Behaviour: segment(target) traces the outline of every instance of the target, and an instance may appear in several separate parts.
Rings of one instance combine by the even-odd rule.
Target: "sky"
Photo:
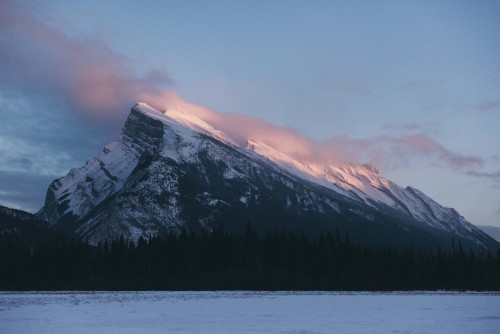
[[[374,164],[385,177],[403,186],[411,185],[423,191],[444,206],[453,207],[473,224],[500,226],[500,3],[496,1],[233,1],[75,1],[53,0],[29,1],[1,0],[0,5],[0,204],[35,212],[43,205],[46,190],[51,181],[82,165],[118,135],[132,105],[140,100],[162,108],[177,103],[211,111],[227,126],[251,135],[258,129],[269,138],[288,138],[283,148],[317,160]]]

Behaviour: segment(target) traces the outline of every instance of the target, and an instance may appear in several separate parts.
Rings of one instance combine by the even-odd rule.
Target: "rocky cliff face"
[[[158,120],[153,119],[142,112],[137,108],[133,108],[127,120],[120,136],[114,141],[105,147],[99,155],[87,161],[84,167],[72,169],[67,176],[52,182],[47,192],[45,204],[39,214],[43,218],[53,224],[61,220],[73,220],[86,215],[96,206],[114,194],[123,187],[124,183],[136,166],[141,156],[146,152],[152,154],[159,148],[163,138],[163,124]]]
[[[162,235],[187,229],[193,231],[210,230],[217,226],[233,232],[243,231],[248,222],[262,232],[268,230],[303,231],[308,234],[334,233],[337,227],[350,232],[353,238],[364,244],[380,245],[389,243],[405,245],[410,243],[424,247],[451,244],[451,238],[459,239],[472,246],[485,249],[496,245],[494,241],[459,215],[455,210],[443,207],[415,188],[403,188],[384,178],[372,166],[344,164],[324,166],[294,160],[264,143],[250,140],[245,147],[239,146],[204,122],[180,111],[171,111],[164,114],[144,104],[137,104],[131,111],[120,136],[80,168],[71,170],[68,175],[53,182],[48,189],[45,205],[38,214],[49,221],[51,225],[68,230],[93,243],[122,236],[135,240],[142,236]]]

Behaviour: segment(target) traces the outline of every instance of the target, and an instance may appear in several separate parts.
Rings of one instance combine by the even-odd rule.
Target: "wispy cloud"
[[[484,160],[478,157],[461,154],[448,149],[427,134],[419,133],[415,134],[404,129],[396,134],[391,133],[364,139],[355,139],[348,136],[338,136],[322,141],[318,141],[307,138],[292,130],[276,126],[260,120],[236,114],[219,113],[204,107],[187,102],[178,95],[172,92],[146,97],[157,109],[164,110],[170,108],[179,109],[195,115],[213,126],[217,130],[221,131],[231,138],[240,145],[245,146],[248,140],[256,140],[261,141],[294,158],[315,163],[330,164],[342,162],[361,163],[371,163],[383,170],[389,170],[408,165],[413,159],[424,158],[428,159],[429,163],[457,170],[464,170],[474,168],[479,168],[484,164]],[[412,130],[421,130],[426,127],[411,123],[408,127]]]
[[[27,210],[33,212],[39,210],[44,199],[48,187],[50,183],[54,178],[50,176],[37,175],[32,173],[28,173],[16,171],[12,171],[10,172],[0,172],[0,184],[2,185],[0,189],[0,203],[9,207]]]
[[[467,173],[468,175],[475,176],[481,178],[487,179],[497,183],[500,183],[500,171],[494,172],[484,172],[473,170],[468,170]]]
[[[136,100],[145,92],[158,92],[159,88],[169,83],[169,79],[164,70],[155,70],[143,76],[139,76],[131,70],[126,58],[114,52],[101,42],[93,40],[83,40],[73,39],[38,19],[38,15],[28,3],[19,4],[8,0],[0,2],[0,72],[0,85],[20,90],[28,94],[38,94],[66,104],[68,109],[76,112],[81,116],[102,121],[113,121],[119,113]]]
[[[473,156],[464,155],[451,151],[429,136],[422,134],[401,134],[399,135],[381,135],[369,139],[359,140],[354,140],[347,137],[338,137],[330,139],[330,143],[335,146],[341,146],[350,150],[353,161],[360,163],[366,160],[384,170],[390,170],[399,168],[410,164],[413,159],[426,158],[430,163],[457,170],[462,170],[475,167],[481,167],[484,163],[483,159]]]
[[[479,112],[489,112],[495,110],[499,110],[500,112],[500,100],[486,100],[488,101],[483,101],[473,104],[467,105],[468,109]]]
[[[23,3],[23,7],[14,2],[3,0],[0,5],[0,85],[61,102],[70,110],[85,118],[100,121],[114,122],[135,102],[141,100],[147,102],[160,109],[175,107],[194,113],[231,137],[243,146],[249,139],[260,140],[297,159],[328,164],[340,162],[371,163],[384,170],[390,170],[410,163],[414,159],[421,157],[428,159],[431,163],[458,170],[478,170],[485,162],[480,158],[461,154],[448,149],[434,139],[417,124],[409,124],[387,134],[365,139],[354,139],[347,136],[338,136],[322,141],[311,140],[290,129],[275,126],[264,121],[236,114],[222,114],[187,102],[174,93],[166,89],[171,81],[163,68],[141,75],[133,72],[128,60],[99,41],[74,39],[38,19],[37,14],[28,4]],[[335,93],[362,96],[372,96],[373,92],[361,85],[346,83],[333,86]],[[35,162],[22,156],[17,156],[9,149],[9,155],[0,163],[4,166],[17,166],[29,170],[37,167]],[[478,105],[476,109],[491,110],[500,106],[499,100]],[[44,175],[52,174],[58,166],[52,166],[47,162],[48,168]],[[421,88],[421,83],[408,83],[411,89]],[[47,152],[48,160],[53,159],[54,155]],[[477,171],[475,176],[486,177]],[[4,172],[14,172],[10,169]]]
[[[437,133],[442,127],[441,125],[435,122],[427,122],[423,123],[411,122],[391,122],[386,124],[382,127],[383,133],[400,134],[430,134]]]

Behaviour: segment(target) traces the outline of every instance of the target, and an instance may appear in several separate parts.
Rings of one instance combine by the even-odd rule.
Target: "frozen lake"
[[[318,333],[474,333],[500,333],[500,294],[489,293],[402,293],[336,292],[332,293],[316,292],[104,292],[14,293],[0,292],[0,333],[62,333],[284,333],[295,334]]]

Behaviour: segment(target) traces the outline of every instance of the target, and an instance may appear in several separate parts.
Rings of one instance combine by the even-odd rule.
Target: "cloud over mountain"
[[[127,58],[114,52],[103,43],[95,40],[82,40],[68,37],[61,30],[38,19],[35,5],[21,4],[3,0],[0,6],[0,73],[0,85],[22,90],[26,94],[37,94],[66,103],[67,109],[77,112],[81,116],[97,121],[115,121],[116,114],[124,111],[144,93],[158,92],[158,88],[167,85],[170,80],[164,71],[155,70],[141,77],[133,72]]]

